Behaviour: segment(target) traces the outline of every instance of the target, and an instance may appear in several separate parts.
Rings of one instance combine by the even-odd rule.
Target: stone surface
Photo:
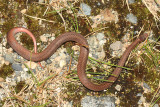
[[[110,45],[110,49],[116,51],[121,50],[123,45],[122,45],[121,41],[117,41],[115,42]]]
[[[131,13],[129,15],[128,13],[126,19],[130,22],[134,24],[137,24],[137,17]]]
[[[97,59],[102,59],[100,60],[104,59],[105,55],[105,51],[104,51],[103,47],[106,42],[105,35],[102,33],[98,33],[96,34],[91,36],[87,39],[89,46],[89,52],[90,50],[89,55],[91,57],[93,57]]]
[[[128,0],[129,5],[130,4],[135,3],[135,0]]]
[[[14,61],[13,55],[11,54],[7,54],[9,53],[5,54],[4,58],[5,60],[10,62],[11,63],[15,62]]]
[[[82,11],[83,12],[79,11],[79,14],[91,15],[91,7],[84,3],[82,3],[81,2],[80,7]]]
[[[82,98],[81,105],[83,107],[116,107],[115,102],[115,98],[110,96],[99,97],[91,96],[84,96],[86,97]]]
[[[16,63],[14,63],[13,62],[12,67],[15,71],[22,71],[23,69],[22,68],[22,64]]]

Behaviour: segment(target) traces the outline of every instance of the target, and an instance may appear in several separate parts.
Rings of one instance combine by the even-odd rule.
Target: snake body
[[[16,33],[20,32],[24,32],[28,34],[29,35],[33,35],[30,31],[24,28],[20,27],[17,27],[10,30],[7,35],[7,40],[9,44],[17,53],[23,57],[28,60],[31,60],[36,62],[45,60],[49,58],[58,48],[66,42],[71,41],[73,41],[79,44],[80,48],[80,54],[78,59],[77,72],[79,78],[83,85],[89,89],[95,91],[101,91],[110,87],[118,77],[120,73],[122,70],[122,68],[118,67],[116,67],[112,74],[108,79],[109,81],[113,81],[111,82],[105,82],[101,84],[95,84],[93,83],[88,79],[86,74],[85,71],[88,58],[89,51],[88,44],[87,40],[80,34],[73,32],[71,32],[65,33],[59,36],[48,45],[48,47],[41,52],[39,53],[32,53],[17,42],[14,36]],[[118,66],[124,66],[125,62],[128,57],[130,53],[139,43],[144,41],[147,37],[148,36],[145,32],[145,34],[139,36],[126,50],[123,54],[118,63]]]

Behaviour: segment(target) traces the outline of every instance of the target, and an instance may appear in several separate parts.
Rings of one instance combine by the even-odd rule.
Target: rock
[[[120,57],[123,53],[122,49],[123,51],[123,46],[121,42],[120,41],[116,41],[116,42],[111,44],[110,46],[111,54],[113,57]]]
[[[53,62],[49,59],[48,58],[45,62],[48,64],[51,64]]]
[[[122,45],[121,41],[117,41],[115,42],[110,45],[110,49],[115,51],[122,50],[123,45]]]
[[[121,86],[120,85],[116,85],[115,88],[118,92],[119,91],[121,90]]]
[[[5,60],[10,62],[11,63],[15,62],[14,61],[13,55],[11,54],[7,54],[9,53],[5,54],[4,58]]]
[[[15,77],[17,77],[21,75],[21,72],[19,71],[15,71]]]
[[[143,82],[142,84],[144,85],[142,86],[144,90],[144,94],[145,93],[151,92],[151,89],[148,84],[147,84]]]
[[[20,11],[22,12],[20,13],[25,14],[27,10],[27,9],[24,9]]]
[[[156,104],[152,107],[160,107],[158,106],[160,105]]]
[[[88,41],[89,47],[89,52],[90,50],[89,56],[92,57],[96,58],[97,59],[104,59],[105,57],[105,52],[103,48],[103,47],[106,42],[105,35],[102,33],[98,33],[94,35],[89,37],[87,41]]]
[[[98,24],[103,23],[113,22],[117,23],[118,21],[118,12],[108,8],[106,8],[100,12],[101,13],[95,16],[91,16],[92,21],[94,22],[92,26],[93,28],[97,27]]]
[[[44,3],[46,1],[44,0],[39,0],[39,3]]]
[[[91,15],[91,7],[84,3],[82,3],[81,2],[80,7],[82,11],[83,12],[79,11],[78,13],[83,15],[83,14],[87,15]]]
[[[131,4],[135,3],[135,0],[128,0],[128,3]]]
[[[35,69],[37,67],[37,63],[31,61],[27,61],[26,65],[30,68],[33,69]]]
[[[82,98],[81,105],[83,107],[116,107],[115,102],[115,98],[110,96],[99,97],[93,96],[84,96],[86,97]]]
[[[130,33],[126,33],[122,38],[121,40],[123,44],[124,43],[129,42],[131,35]]]
[[[44,34],[40,36],[40,40],[43,42],[47,42],[48,39],[46,35],[45,37],[45,34]]]
[[[96,36],[99,41],[99,45],[103,45],[107,42],[106,41],[104,33],[97,33]]]
[[[143,87],[148,89],[151,90],[151,89],[148,84],[144,83],[143,82]]]
[[[146,103],[146,100],[143,95],[142,95],[139,100],[138,103],[138,104],[142,104]]]
[[[23,71],[27,72],[29,69],[27,68],[23,68]]]
[[[137,96],[140,96],[141,98],[142,94],[143,93],[137,93],[136,97]]]
[[[66,61],[64,60],[60,60],[60,66],[61,68],[65,66],[66,65]]]
[[[22,71],[23,69],[22,68],[22,64],[14,63],[13,62],[12,67],[15,71]]]
[[[128,13],[126,19],[130,22],[134,24],[137,24],[137,17],[131,13],[129,15]]]

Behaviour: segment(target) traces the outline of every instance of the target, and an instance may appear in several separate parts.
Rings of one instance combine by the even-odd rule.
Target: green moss
[[[17,84],[15,88],[15,92],[18,93],[20,92],[25,85],[25,81],[22,81],[18,83]]]
[[[81,85],[77,85],[73,83],[69,83],[67,84],[66,85],[67,89],[65,90],[63,90],[63,92],[64,100],[71,101],[73,101],[73,106],[80,106],[81,100],[82,97],[83,99],[83,96],[87,94],[87,91],[85,91],[85,88],[80,86]]]
[[[6,65],[4,64],[0,69],[0,77],[4,78],[4,79],[8,76],[12,75],[13,71],[12,67],[10,66],[12,65]]]

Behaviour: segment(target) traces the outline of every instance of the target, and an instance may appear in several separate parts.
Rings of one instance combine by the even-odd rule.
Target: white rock
[[[28,68],[23,68],[23,69],[25,72],[28,71]]]
[[[137,17],[131,13],[129,15],[128,13],[126,19],[130,22],[134,24],[137,24]]]
[[[105,37],[104,33],[97,33],[96,36],[99,41],[101,41],[101,40],[105,39]]]
[[[40,36],[40,40],[43,42],[47,42],[48,39],[47,38],[45,35],[41,35],[43,36]]]
[[[121,86],[120,85],[116,85],[115,88],[118,92],[119,91],[121,90]]]
[[[60,60],[60,67],[62,67],[66,65],[66,61],[64,60]]]
[[[55,60],[53,60],[58,62],[62,59],[60,58],[62,57],[59,56],[55,57]]]
[[[110,49],[114,50],[115,51],[121,50],[123,45],[122,44],[120,41],[117,41],[115,42],[110,45]]]
[[[20,11],[22,12],[20,13],[25,14],[27,10],[27,9],[24,9]]]
[[[30,68],[33,69],[35,69],[37,65],[37,63],[31,61],[27,61],[26,65]]]
[[[46,1],[44,0],[39,0],[39,3],[44,3]]]
[[[6,78],[6,82],[9,83],[11,82],[11,78],[7,77]]]
[[[98,57],[99,55],[99,59],[104,59],[105,57],[105,51],[103,50],[99,53]]]
[[[79,51],[80,49],[78,45],[74,45],[76,46],[72,46],[72,49],[75,51]]]
[[[56,37],[52,37],[51,36],[50,41],[53,41],[55,38]]]
[[[82,3],[81,2],[80,7],[82,11],[83,12],[79,11],[78,13],[82,15],[85,14],[86,15],[90,15],[91,13],[91,7],[84,3]]]

